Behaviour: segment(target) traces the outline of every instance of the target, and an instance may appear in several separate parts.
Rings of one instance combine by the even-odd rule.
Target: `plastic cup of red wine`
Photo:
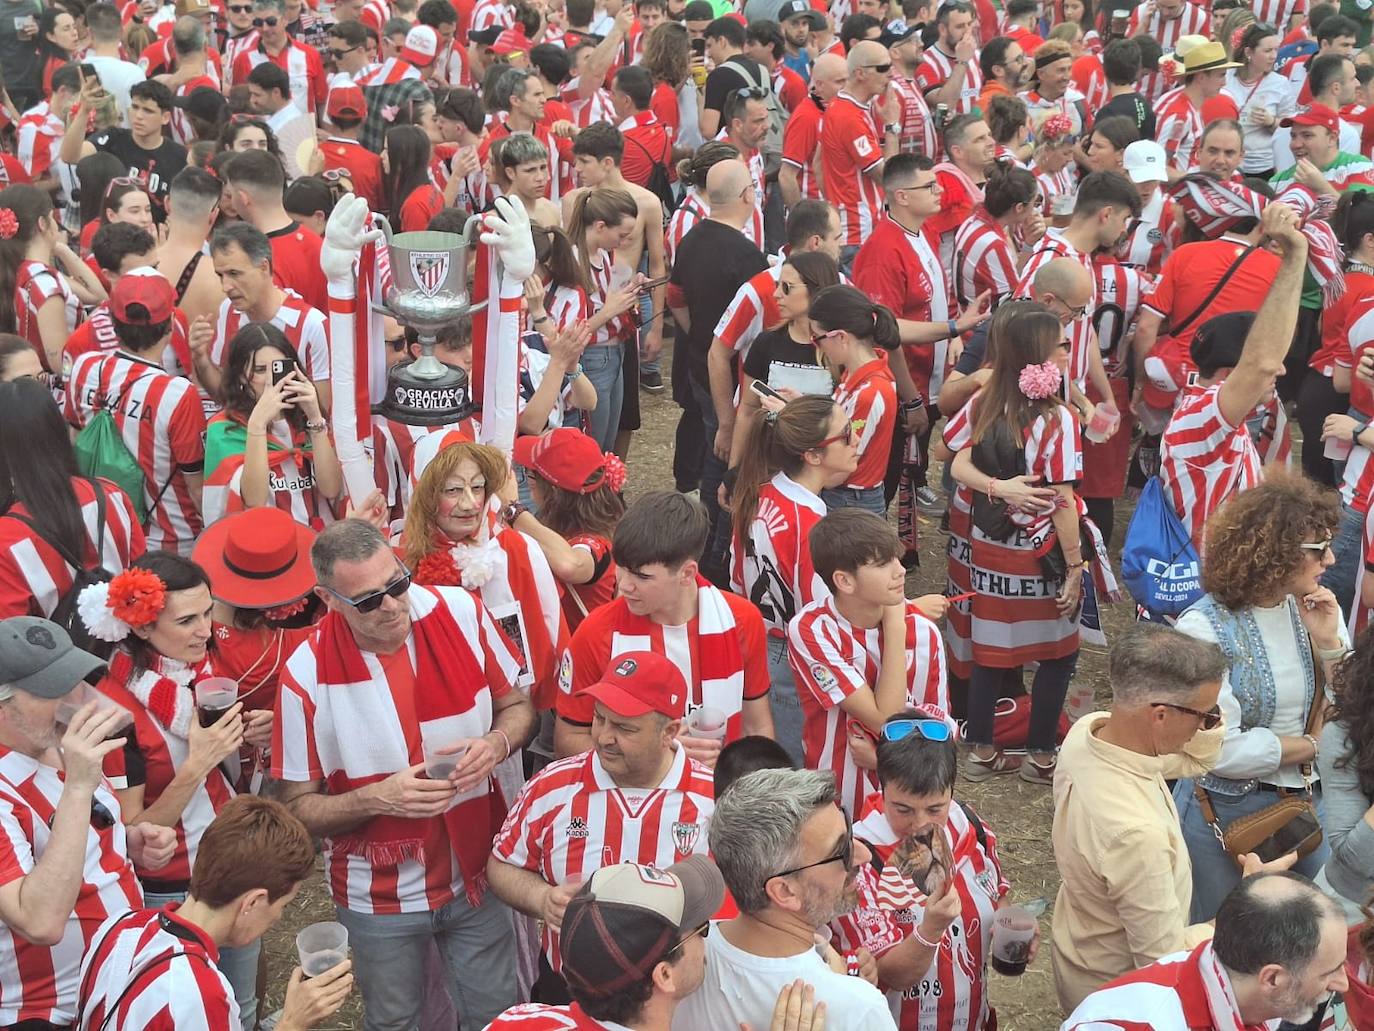
[[[195,699],[200,726],[209,727],[218,722],[237,701],[238,691],[237,683],[233,679],[222,677],[211,677],[196,682],[194,689]]]
[[[342,924],[332,921],[326,921],[309,925],[301,930],[296,937],[297,950],[304,976],[308,978],[322,974],[334,968],[348,958],[348,931]]]
[[[1014,905],[1000,908],[994,916],[991,939],[991,964],[994,970],[1006,976],[1019,976],[1024,973],[1029,959],[1030,948],[1036,932],[1037,922],[1035,917],[1023,907]]]

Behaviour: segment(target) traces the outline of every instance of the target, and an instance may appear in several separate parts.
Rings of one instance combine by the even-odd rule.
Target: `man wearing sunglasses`
[[[710,849],[741,915],[715,924],[706,942],[706,968],[703,986],[680,1006],[673,1023],[677,1031],[736,1028],[745,1022],[759,1028],[768,1025],[779,991],[799,978],[813,985],[817,1002],[826,1003],[826,1031],[897,1031],[884,994],[862,978],[832,971],[816,948],[815,934],[858,905],[857,871],[872,859],[868,848],[853,835],[849,814],[838,803],[833,776],[827,772],[767,769],[744,775],[719,798],[710,829]]]
[[[295,42],[288,35],[285,0],[254,0],[252,22],[259,35],[257,45],[238,55],[233,64],[231,78],[234,83],[246,83],[253,67],[268,60],[287,73],[293,102],[303,114],[313,115],[318,108],[322,108],[326,99],[327,83],[319,50]]]
[[[501,816],[493,811],[494,770],[531,739],[536,718],[526,697],[515,689],[519,660],[480,601],[463,589],[416,587],[375,526],[349,518],[330,526],[316,538],[310,555],[327,613],[318,630],[286,663],[272,746],[273,775],[285,782],[282,799],[315,836],[330,838],[326,864],[339,921],[346,926],[370,1027],[414,1027],[420,1013],[426,953],[438,942],[463,1027],[481,1028],[515,1000],[515,956],[509,910],[485,888],[485,866]],[[427,777],[425,759],[437,753],[457,760],[448,776]]]
[[[1106,981],[1197,944],[1211,935],[1211,926],[1187,924],[1192,894],[1192,867],[1166,780],[1202,775],[1216,763],[1224,738],[1218,699],[1227,663],[1219,647],[1151,623],[1134,623],[1114,641],[1108,665],[1113,697],[1110,712],[1087,715],[1076,722],[1061,748],[1054,784],[1053,847],[1062,882],[1055,902],[1052,955],[1059,1003],[1066,1012]],[[1257,858],[1247,856],[1246,875],[1262,868]],[[1287,868],[1293,860],[1284,857],[1273,868]]]
[[[0,1025],[66,1026],[74,1022],[81,958],[97,928],[110,916],[142,907],[142,893],[130,859],[151,870],[165,865],[175,849],[176,833],[170,828],[141,823],[124,827],[116,794],[101,773],[104,756],[124,746],[119,732],[128,712],[90,701],[57,723],[58,706],[86,679],[103,671],[104,661],[75,647],[65,630],[48,620],[25,616],[0,621],[0,869],[0,922]]]

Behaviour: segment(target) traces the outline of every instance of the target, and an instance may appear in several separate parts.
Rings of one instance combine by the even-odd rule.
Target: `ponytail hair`
[[[1351,190],[1342,194],[1333,215],[1331,222],[1345,250],[1348,261],[1360,246],[1364,236],[1374,232],[1374,197],[1362,190]]]
[[[1028,169],[1014,165],[1011,161],[1002,160],[996,162],[990,167],[989,176],[985,186],[984,204],[989,214],[996,218],[1002,218],[1018,204],[1031,205],[1040,190],[1035,176]]]
[[[679,162],[677,167],[680,178],[688,185],[700,191],[705,191],[707,174],[713,166],[721,161],[739,158],[741,152],[733,145],[723,141],[707,141],[700,146],[692,156]]]
[[[806,453],[814,449],[825,439],[832,415],[836,408],[833,399],[827,396],[805,396],[790,401],[777,413],[763,413],[750,428],[743,446],[743,457],[736,471],[736,480],[731,494],[733,531],[737,540],[747,543],[749,528],[757,511],[760,486],[779,471],[793,477],[803,469]]]
[[[561,228],[554,226],[543,226],[531,224],[536,259],[548,272],[554,285],[563,287],[587,289],[587,284],[583,278],[583,272],[571,241]]]
[[[896,350],[900,345],[898,325],[894,313],[887,307],[873,302],[861,291],[850,285],[836,285],[821,290],[811,301],[810,314],[811,322],[825,330],[845,330],[857,338],[871,342],[877,348],[887,351]]]
[[[587,229],[596,222],[603,222],[609,225],[618,225],[626,218],[638,218],[638,207],[632,195],[625,190],[617,188],[596,188],[584,190],[575,200],[569,216],[567,234],[576,248],[583,275],[587,284],[592,284],[591,249],[586,240]]]
[[[16,286],[19,267],[24,261],[28,243],[37,235],[42,218],[54,218],[54,206],[47,192],[33,185],[22,184],[10,186],[0,191],[0,209],[11,212],[18,226],[12,236],[0,238],[0,332],[17,333],[17,314],[15,304]]]

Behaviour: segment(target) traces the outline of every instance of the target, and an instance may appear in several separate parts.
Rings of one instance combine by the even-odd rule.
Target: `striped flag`
[[[480,442],[494,446],[509,455],[513,448],[518,410],[520,350],[519,327],[520,304],[523,297],[523,283],[505,275],[496,247],[477,242],[473,303],[489,302],[474,314],[472,331],[473,347],[471,387],[472,397],[481,401]],[[494,292],[493,283],[500,285]]]

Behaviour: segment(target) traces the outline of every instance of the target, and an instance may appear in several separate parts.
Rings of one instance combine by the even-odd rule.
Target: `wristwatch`
[[[1359,446],[1359,438],[1369,426],[1370,422],[1357,422],[1351,432],[1351,442],[1355,445]]]
[[[948,334],[948,338],[952,339],[960,335],[957,322],[955,319],[949,319],[947,323]]]
[[[312,433],[318,433],[327,430],[328,424],[326,420],[322,418],[320,420],[311,422],[309,421],[305,424],[308,432]]]
[[[891,133],[900,135],[901,129],[901,123],[884,123],[884,133]]]

